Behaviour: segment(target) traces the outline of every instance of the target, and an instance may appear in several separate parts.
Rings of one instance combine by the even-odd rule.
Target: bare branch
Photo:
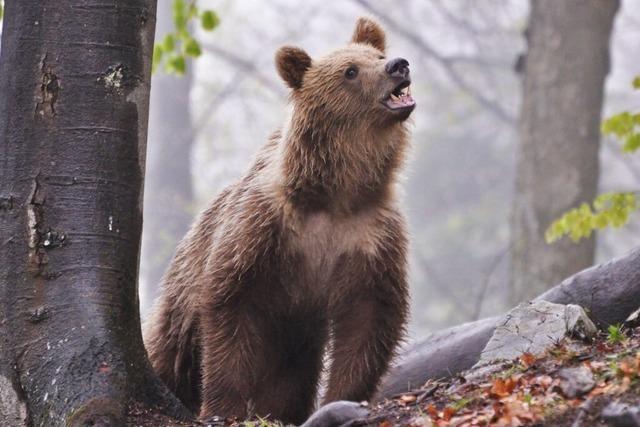
[[[268,89],[281,97],[285,94],[283,86],[264,74],[260,70],[253,61],[244,58],[215,44],[206,42],[202,44],[204,48],[235,67],[249,73],[257,80]]]
[[[460,297],[453,292],[454,287],[444,281],[430,264],[430,263],[424,256],[420,256],[417,260],[420,265],[421,269],[428,277],[428,284],[432,286],[442,293],[448,296],[460,308],[460,312],[465,313],[469,311],[467,307],[469,299]]]
[[[454,61],[447,57],[442,55],[425,40],[417,34],[409,30],[408,26],[400,24],[388,15],[373,5],[367,0],[353,0],[367,11],[378,16],[381,21],[388,27],[412,43],[425,54],[437,62],[446,72],[451,81],[455,84],[462,90],[467,93],[478,103],[502,121],[510,125],[515,125],[515,118],[500,105],[480,92],[465,80],[454,66]]]
[[[491,263],[483,281],[481,284],[475,303],[474,309],[470,320],[474,321],[479,319],[482,311],[482,306],[486,297],[486,294],[490,281],[498,267],[504,259],[511,249],[511,245],[507,245],[507,247],[500,251],[495,258]]]

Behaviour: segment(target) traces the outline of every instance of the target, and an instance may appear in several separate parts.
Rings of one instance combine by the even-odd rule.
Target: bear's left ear
[[[312,61],[308,54],[302,49],[290,46],[283,46],[276,52],[276,65],[278,73],[288,86],[293,89],[299,89],[302,85],[304,74],[311,66]]]
[[[357,21],[355,30],[351,41],[354,43],[361,43],[368,44],[385,53],[386,48],[385,33],[379,23],[372,19],[367,17],[360,17]]]

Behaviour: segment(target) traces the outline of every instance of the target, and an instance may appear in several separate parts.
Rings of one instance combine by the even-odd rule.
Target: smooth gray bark
[[[114,0],[62,2],[54,0],[6,1],[0,61],[0,261],[0,398],[0,425],[124,425],[127,405],[133,399],[151,405],[161,405],[172,415],[187,416],[185,410],[153,373],[142,343],[138,306],[137,283],[142,215],[142,186],[144,174],[151,57],[156,9],[156,0]]]
[[[532,298],[563,278],[593,264],[594,260],[595,241],[593,237],[576,244],[566,238],[550,246],[545,242],[544,233],[551,222],[567,210],[585,202],[591,202],[596,195],[599,173],[598,157],[604,81],[609,69],[609,42],[614,19],[619,5],[618,0],[532,0],[527,33],[528,49],[524,62],[523,96],[519,124],[519,140],[516,185],[512,211],[511,234],[511,293],[509,297],[511,305]]]

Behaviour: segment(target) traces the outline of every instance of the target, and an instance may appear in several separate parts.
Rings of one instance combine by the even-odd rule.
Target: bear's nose
[[[394,58],[385,64],[385,69],[388,74],[394,77],[401,77],[406,78],[409,73],[409,63],[406,59],[402,58]]]

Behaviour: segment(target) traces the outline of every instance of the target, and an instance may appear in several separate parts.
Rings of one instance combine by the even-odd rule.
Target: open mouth
[[[415,105],[415,101],[411,95],[410,86],[411,80],[406,79],[399,84],[384,98],[382,102],[388,109],[393,110],[403,110],[409,108],[413,108]]]

